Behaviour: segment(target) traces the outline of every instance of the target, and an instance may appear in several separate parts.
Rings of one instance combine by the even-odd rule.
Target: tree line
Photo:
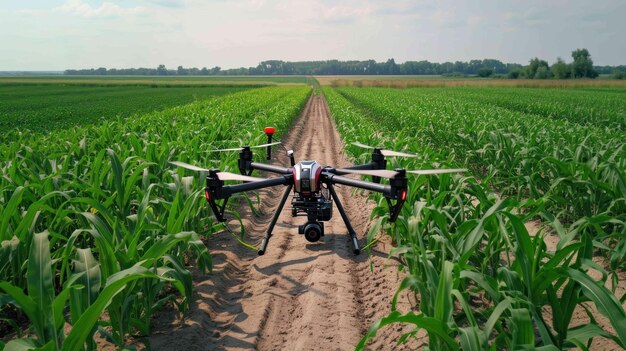
[[[578,49],[572,52],[573,62],[567,63],[560,58],[551,66],[547,61],[537,58],[532,58],[527,66],[514,63],[504,63],[495,59],[488,59],[437,63],[426,61],[408,61],[399,64],[392,58],[384,62],[378,62],[374,60],[356,61],[342,61],[336,60],[292,62],[279,60],[271,60],[263,61],[255,67],[245,67],[223,70],[218,66],[211,68],[187,68],[180,66],[175,69],[168,69],[163,65],[153,68],[107,69],[103,67],[95,69],[83,69],[79,70],[69,69],[63,72],[67,75],[140,75],[163,76],[210,75],[415,75],[476,76],[487,77],[540,79],[555,78],[561,79],[574,78],[594,78],[601,74],[606,74],[618,72],[626,72],[626,66],[593,66],[593,62],[587,49]]]
[[[613,67],[609,66],[594,66],[588,49],[577,49],[571,52],[573,62],[567,63],[560,57],[550,66],[547,61],[536,57],[530,60],[528,65],[520,69],[511,70],[508,74],[508,78],[546,79],[553,78],[559,79],[582,78],[595,78],[600,74],[608,74],[613,73],[615,78],[623,79],[623,72],[626,72],[626,65]]]

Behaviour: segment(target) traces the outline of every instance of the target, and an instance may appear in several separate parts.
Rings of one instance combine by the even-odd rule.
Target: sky
[[[170,70],[179,66],[200,68],[218,66],[223,69],[255,66],[263,60],[278,59],[288,61],[321,60],[331,59],[384,61],[392,57],[397,62],[426,60],[437,62],[490,58],[525,64],[535,56],[553,63],[559,56],[570,62],[573,49],[588,48],[596,65],[626,65],[626,0],[515,0],[397,1],[261,0],[29,0],[24,1],[0,0],[0,71],[21,70],[57,70],[105,67],[109,68],[154,67],[164,63]]]

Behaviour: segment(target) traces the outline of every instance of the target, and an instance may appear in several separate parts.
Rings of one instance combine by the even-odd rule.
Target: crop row
[[[410,323],[416,330],[403,336],[400,342],[414,337],[420,329],[427,331],[429,350],[541,349],[558,350],[576,347],[586,350],[594,345],[594,339],[605,338],[624,348],[626,340],[626,313],[616,295],[605,287],[608,278],[605,269],[593,261],[595,238],[587,232],[564,232],[554,250],[549,250],[541,232],[531,237],[524,224],[545,210],[541,200],[505,198],[493,193],[484,178],[477,179],[471,173],[481,176],[482,167],[477,167],[468,175],[419,176],[410,180],[407,203],[395,225],[388,224],[384,209],[384,199],[374,195],[380,206],[373,211],[381,217],[368,235],[368,242],[373,243],[380,228],[393,237],[396,246],[390,254],[399,258],[407,274],[393,300],[391,313],[374,324],[358,346],[361,350],[380,328],[392,323]],[[413,152],[419,156],[414,159],[392,160],[392,167],[421,168],[464,166],[470,160],[461,155],[470,148],[457,147],[456,135],[471,119],[465,118],[473,109],[460,107],[458,101],[430,96],[427,102],[415,97],[415,91],[407,90],[325,88],[324,93],[339,131],[346,142],[355,141]],[[397,311],[395,302],[399,294],[407,290],[415,295],[415,310],[404,314]],[[347,149],[355,159],[367,157],[362,150],[352,146]],[[586,310],[589,315],[589,324],[579,325],[574,316],[585,315]],[[590,277],[591,271],[599,271],[603,278],[598,282]],[[598,314],[604,315],[609,322],[599,322]],[[506,153],[500,145],[493,153]],[[491,133],[479,129],[473,133]],[[483,118],[497,117],[482,113]],[[448,113],[454,122],[446,121]]]
[[[463,98],[444,90],[412,89],[368,89],[340,88],[338,93],[368,112],[368,116],[387,128],[394,128],[397,139],[431,147],[443,157],[473,168],[483,178],[502,193],[520,199],[542,199],[548,214],[566,223],[574,223],[578,231],[589,231],[604,239],[622,235],[626,218],[626,145],[623,131],[583,125],[563,120],[520,112],[487,104],[469,97]],[[517,94],[523,97],[524,89]]]
[[[446,97],[502,107],[514,111],[546,117],[556,120],[562,120],[597,129],[617,130],[626,131],[626,98],[623,97],[626,91],[620,88],[604,89],[597,88],[577,89],[526,89],[497,87],[499,88],[477,88],[447,89],[444,93]],[[432,91],[420,93],[438,95],[444,94],[439,88]]]
[[[244,143],[262,143],[261,133],[252,133],[269,123],[284,131],[303,106],[310,91],[304,87],[292,88],[263,88],[178,107],[130,119],[56,131],[44,136],[18,135],[13,143],[0,146],[0,288],[0,311],[4,326],[13,326],[20,336],[21,322],[27,318],[33,337],[12,340],[5,346],[59,350],[95,349],[93,337],[96,331],[121,348],[127,335],[147,335],[150,331],[150,319],[154,311],[168,304],[175,304],[183,313],[189,308],[192,291],[191,275],[187,268],[193,255],[199,269],[206,272],[211,269],[211,257],[200,237],[208,237],[220,227],[212,219],[203,198],[203,177],[197,175],[187,176],[188,171],[172,167],[168,162],[175,160],[211,167],[230,168],[235,164],[237,154],[216,161],[208,150],[223,146],[226,140]],[[64,332],[66,322],[72,327],[68,334]],[[100,319],[104,310],[108,319]]]
[[[89,85],[85,86],[54,84],[41,85],[29,84],[2,84],[3,80],[0,80],[0,142],[11,143],[15,134],[35,132],[39,133],[68,128],[78,125],[84,125],[101,122],[105,120],[142,114],[226,94],[233,93],[252,88],[251,86],[173,87],[128,86],[101,86]]]

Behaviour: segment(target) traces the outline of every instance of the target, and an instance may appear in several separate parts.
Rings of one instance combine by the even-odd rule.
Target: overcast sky
[[[154,67],[164,63],[168,68],[216,66],[227,68],[255,66],[262,60],[279,59],[292,61],[333,59],[348,60],[374,59],[380,62],[392,57],[399,63],[409,60],[428,60],[433,62],[493,58],[506,62],[527,63],[531,57],[537,56],[553,63],[559,55],[571,62],[571,50],[588,48],[596,65],[626,65],[626,0],[538,0],[512,1],[498,0],[476,1],[361,1],[295,0],[283,1],[247,0],[59,0],[32,0],[28,1],[0,0],[0,70],[63,70],[69,68],[98,68]]]

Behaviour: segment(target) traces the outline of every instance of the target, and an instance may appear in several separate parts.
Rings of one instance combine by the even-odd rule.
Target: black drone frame
[[[276,177],[232,185],[225,185],[223,180],[218,177],[219,169],[211,169],[206,179],[205,197],[218,221],[225,222],[224,213],[228,200],[233,194],[282,185],[286,187],[279,205],[274,214],[257,252],[260,256],[266,252],[273,230],[294,185],[294,163],[293,153],[289,153],[292,167],[288,168],[261,163],[253,162],[253,154],[250,147],[243,147],[239,154],[238,168],[241,174],[249,176],[253,170],[263,171],[278,174]],[[400,169],[396,170],[397,174],[391,178],[389,185],[380,184],[380,177],[373,177],[373,182],[350,178],[342,176],[350,173],[341,170],[384,170],[386,166],[385,157],[379,148],[375,148],[372,154],[371,162],[341,169],[326,167],[322,169],[319,180],[320,184],[325,184],[347,228],[352,243],[354,255],[358,255],[360,250],[355,231],[335,190],[334,185],[344,185],[381,193],[386,199],[390,212],[388,221],[393,222],[397,219],[407,194],[407,179],[405,170]],[[268,147],[267,155],[269,160],[271,154]],[[224,200],[220,205],[217,200]]]

